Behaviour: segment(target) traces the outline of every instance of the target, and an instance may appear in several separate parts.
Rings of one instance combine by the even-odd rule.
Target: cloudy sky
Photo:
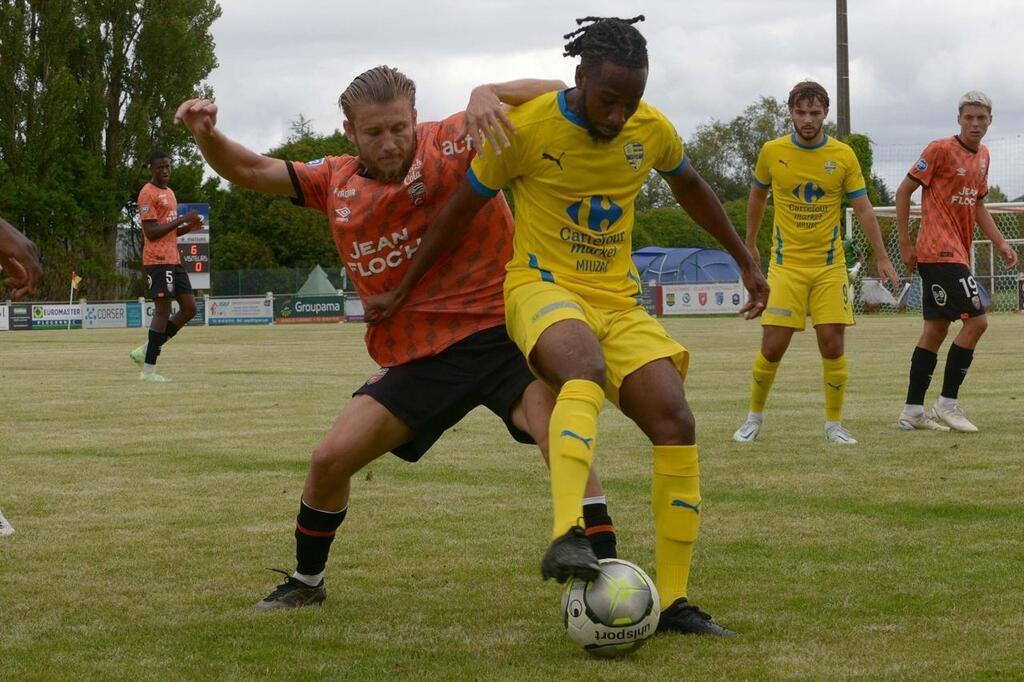
[[[382,63],[399,67],[417,82],[420,120],[438,119],[462,108],[474,84],[524,77],[549,77],[571,81],[574,62],[562,57],[563,35],[574,29],[576,16],[647,16],[639,27],[648,40],[651,64],[646,99],[668,114],[686,140],[698,125],[713,119],[731,119],[762,94],[783,98],[792,84],[808,76],[835,90],[835,3],[831,0],[754,0],[611,2],[600,0],[479,0],[377,1],[325,0],[220,0],[224,15],[212,27],[220,65],[210,77],[221,112],[218,124],[227,134],[259,152],[273,147],[287,136],[289,122],[304,114],[318,131],[330,132],[342,125],[336,98],[356,74]],[[876,141],[876,169],[893,187],[929,140],[956,132],[956,100],[967,89],[983,89],[994,99],[994,122],[986,141],[993,154],[992,180],[1013,196],[1024,194],[1024,65],[1021,0],[848,0],[849,16],[852,127]]]

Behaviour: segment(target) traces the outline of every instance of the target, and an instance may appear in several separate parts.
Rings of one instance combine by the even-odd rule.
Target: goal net
[[[895,217],[895,206],[874,208],[889,257],[902,280],[900,291],[891,292],[879,282],[876,260],[866,236],[851,208],[847,208],[845,218],[846,250],[851,283],[854,293],[854,309],[857,314],[902,311],[920,312],[921,300],[921,281],[916,272],[909,278],[899,256],[899,238]],[[1019,269],[1010,269],[1006,267],[993,245],[976,225],[971,254],[971,269],[982,290],[982,299],[991,312],[1020,311],[1022,285]],[[1024,263],[1024,202],[985,204],[999,229]],[[916,239],[920,218],[920,206],[911,206],[910,237]]]

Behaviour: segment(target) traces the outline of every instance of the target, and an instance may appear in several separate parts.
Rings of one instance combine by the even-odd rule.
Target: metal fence
[[[282,268],[259,270],[211,270],[211,293],[216,296],[261,296],[269,292],[277,294],[292,294],[298,292],[311,273],[312,268]],[[350,291],[352,288],[343,268],[322,268],[335,289]]]
[[[846,235],[848,246],[847,255],[855,297],[854,311],[859,314],[866,312],[920,311],[920,279],[916,273],[909,278],[900,259],[898,231],[896,227],[894,207],[876,207],[875,212],[889,256],[908,290],[899,302],[899,292],[892,303],[878,303],[865,293],[877,284],[876,258],[851,208],[846,210]],[[971,268],[977,280],[991,297],[991,310],[997,312],[1018,311],[1018,284],[1019,270],[1006,268],[990,240],[975,226],[975,238],[972,248]],[[1024,203],[999,203],[986,205],[1000,230],[1024,263]],[[912,239],[916,238],[920,217],[920,206],[911,206],[910,233]]]

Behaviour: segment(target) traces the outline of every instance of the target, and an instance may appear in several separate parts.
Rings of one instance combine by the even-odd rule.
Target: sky
[[[591,16],[647,17],[638,27],[647,39],[651,67],[645,99],[666,113],[686,140],[698,126],[714,119],[730,120],[763,94],[783,99],[794,82],[810,77],[836,92],[834,0],[751,0],[618,2],[565,0],[377,1],[325,0],[219,0],[224,15],[212,26],[219,66],[209,77],[220,109],[219,127],[230,137],[261,153],[281,143],[300,114],[312,121],[313,130],[327,134],[342,126],[337,97],[356,75],[381,63],[397,67],[416,81],[419,120],[435,120],[462,109],[476,84],[527,77],[557,78],[571,83],[576,62],[563,56],[564,34],[576,28],[575,17]],[[966,90],[981,89],[993,97],[993,122],[986,140],[993,158],[990,182],[998,184],[1013,198],[1024,193],[1024,52],[1015,41],[1022,39],[1020,0],[848,0],[849,50],[852,130],[869,135],[876,144],[875,170],[893,190],[928,141],[956,133],[957,98]]]

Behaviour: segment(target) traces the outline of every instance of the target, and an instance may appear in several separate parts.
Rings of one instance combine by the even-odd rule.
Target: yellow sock
[[[835,359],[822,358],[825,399],[825,421],[841,421],[848,376],[847,361],[845,355]]]
[[[682,446],[654,446],[654,471],[652,489],[652,505],[655,524],[655,558],[656,568],[655,583],[659,594],[662,611],[687,593],[687,586],[694,545],[698,535],[700,520],[700,508],[699,463],[696,445]]]
[[[579,523],[582,513],[582,501],[596,445],[596,427],[597,417],[604,400],[604,392],[598,384],[587,380],[572,380],[565,383],[562,387],[551,415],[549,426],[549,452],[551,485],[554,520],[552,539],[557,538]]]
[[[762,413],[765,405],[779,366],[780,362],[770,362],[759,352],[754,361],[751,386],[750,412]]]

